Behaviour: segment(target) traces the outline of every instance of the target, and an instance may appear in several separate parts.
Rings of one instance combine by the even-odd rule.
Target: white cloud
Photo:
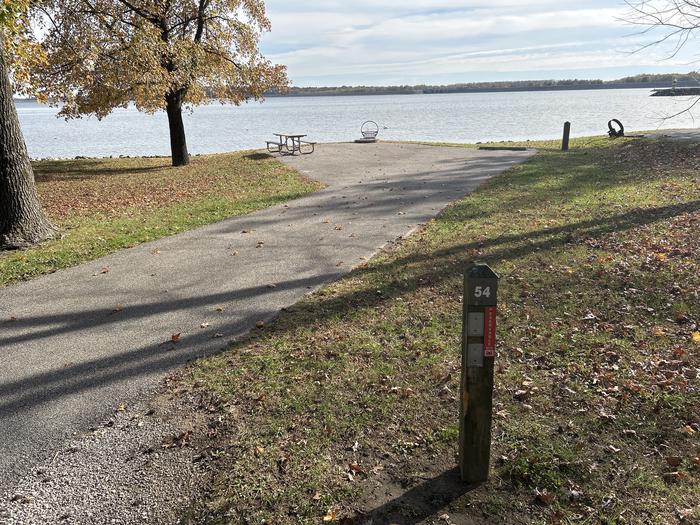
[[[640,45],[639,38],[623,38],[632,30],[618,19],[625,16],[625,9],[601,0],[583,0],[576,2],[497,0],[492,1],[444,0],[358,0],[351,2],[313,0],[296,5],[287,1],[270,0],[267,7],[274,29],[264,40],[264,49],[269,57],[288,66],[291,79],[298,85],[353,83],[432,83],[431,78],[448,76],[456,81],[474,79],[477,72],[486,80],[489,72],[500,73],[532,71],[534,79],[539,71],[575,71],[607,67],[642,66],[658,63],[659,53],[633,54],[621,52],[621,47],[631,49]]]

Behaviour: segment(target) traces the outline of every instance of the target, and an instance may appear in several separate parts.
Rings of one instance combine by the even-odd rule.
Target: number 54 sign
[[[495,279],[477,279],[469,279],[466,301],[469,304],[476,306],[496,306],[498,281]]]
[[[476,286],[474,290],[474,297],[477,298],[482,298],[480,297],[489,298],[491,297],[491,286],[486,286],[484,287],[480,286]]]

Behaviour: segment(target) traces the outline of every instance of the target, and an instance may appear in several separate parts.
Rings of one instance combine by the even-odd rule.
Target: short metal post
[[[487,264],[473,264],[466,271],[464,281],[463,327],[462,338],[462,365],[460,407],[459,461],[462,480],[468,483],[477,483],[486,481],[489,476],[495,353],[498,276]]]
[[[564,123],[564,127],[562,143],[562,151],[568,151],[569,149],[570,132],[571,128],[571,123],[567,121],[567,122]]]

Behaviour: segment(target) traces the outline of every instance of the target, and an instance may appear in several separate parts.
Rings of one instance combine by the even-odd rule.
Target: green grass
[[[126,248],[232,217],[245,214],[295,198],[320,188],[318,184],[303,177],[293,170],[267,156],[246,153],[194,157],[190,166],[179,168],[168,167],[168,159],[103,159],[36,162],[34,166],[41,200],[51,219],[60,228],[61,238],[26,250],[0,253],[0,286],[52,272]]]
[[[700,233],[700,146],[650,141],[609,141],[602,139],[574,140],[570,154],[548,150],[492,180],[475,193],[455,203],[418,233],[286,312],[275,321],[222,354],[194,364],[180,386],[204,396],[216,422],[216,474],[206,498],[191,511],[213,523],[317,523],[355,517],[386,502],[370,494],[378,484],[394,494],[422,488],[455,465],[460,365],[461,273],[471,259],[489,262],[501,275],[492,479],[485,485],[451,499],[429,499],[433,520],[447,511],[456,523],[674,523],[700,519],[700,381],[700,333]],[[428,516],[411,497],[394,502],[403,516]],[[535,496],[545,490],[553,499]]]

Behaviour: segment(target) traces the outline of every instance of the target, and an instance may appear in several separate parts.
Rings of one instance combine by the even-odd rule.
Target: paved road
[[[700,129],[678,129],[674,130],[660,130],[648,135],[652,138],[657,138],[671,140],[691,141],[696,142],[700,142]]]
[[[0,494],[13,489],[14,484],[38,464],[53,456],[73,433],[83,431],[112,413],[117,405],[148,396],[168,372],[194,358],[221,349],[227,341],[248,331],[259,321],[273,317],[281,308],[293,304],[309,291],[344,274],[389,241],[405,234],[440,211],[445,205],[476,188],[483,181],[531,155],[523,152],[486,152],[468,149],[392,144],[358,145],[321,145],[314,155],[283,159],[291,166],[328,185],[327,189],[289,203],[133,248],[74,268],[0,290]],[[181,334],[178,343],[171,342],[172,334]]]

